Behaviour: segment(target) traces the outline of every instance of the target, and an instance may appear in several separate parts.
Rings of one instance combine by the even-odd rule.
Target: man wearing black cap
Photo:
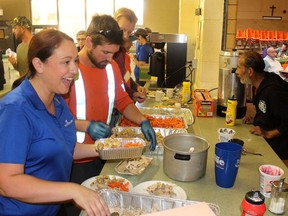
[[[26,73],[28,69],[28,65],[27,56],[29,44],[32,37],[32,25],[31,21],[24,16],[18,16],[11,21],[7,22],[7,24],[12,26],[12,30],[14,35],[17,41],[18,40],[22,42],[18,45],[16,51],[17,55],[16,59],[14,56],[9,56],[8,60],[13,66],[15,70],[19,71],[20,75],[21,76],[22,76]]]

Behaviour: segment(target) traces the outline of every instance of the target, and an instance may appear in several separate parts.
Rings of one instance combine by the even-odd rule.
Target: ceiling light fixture
[[[262,16],[263,20],[282,20],[282,17],[280,16],[263,16],[263,18]]]

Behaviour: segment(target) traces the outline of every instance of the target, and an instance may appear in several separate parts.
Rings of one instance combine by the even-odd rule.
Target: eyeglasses
[[[77,38],[77,41],[85,41],[87,39],[85,38]]]
[[[123,36],[123,30],[100,30],[100,31],[93,33],[96,34],[100,34],[107,38],[120,38],[118,37],[122,38]]]

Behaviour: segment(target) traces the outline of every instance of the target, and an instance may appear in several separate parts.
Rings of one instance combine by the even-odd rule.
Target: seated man
[[[277,55],[277,53],[274,47],[269,47],[267,50],[267,55],[264,59],[265,65],[264,71],[268,72],[272,72],[278,75],[284,80],[286,79],[286,75],[283,74],[278,71],[283,71],[283,67],[281,66],[280,62],[275,59]]]

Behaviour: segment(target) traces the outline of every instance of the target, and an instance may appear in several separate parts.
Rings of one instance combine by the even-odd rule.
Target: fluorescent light
[[[3,9],[0,9],[0,16],[3,16]]]
[[[282,17],[280,16],[263,16],[262,18],[265,20],[282,20]]]

